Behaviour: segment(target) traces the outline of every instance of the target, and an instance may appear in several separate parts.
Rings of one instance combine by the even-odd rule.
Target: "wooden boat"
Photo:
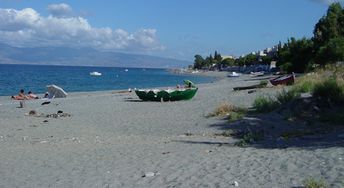
[[[259,71],[261,72],[251,72],[250,75],[252,77],[256,77],[263,76],[264,75],[264,71]]]
[[[271,84],[275,86],[278,85],[289,85],[293,84],[295,79],[295,75],[293,74],[289,75],[286,75],[277,77],[270,80],[269,80]]]
[[[267,83],[261,83],[259,84],[247,86],[235,87],[232,89],[236,91],[242,90],[246,90],[260,88],[266,87]]]
[[[189,80],[184,80],[185,87],[181,88],[178,85],[176,89],[170,89],[164,90],[160,89],[146,90],[135,90],[136,95],[142,100],[145,101],[171,101],[188,100],[194,97],[198,89],[195,85],[194,83]]]
[[[176,89],[172,89],[162,90],[158,89],[150,90],[135,90],[136,95],[142,100],[145,101],[171,101],[188,100],[194,97],[198,89],[199,88],[180,88]]]

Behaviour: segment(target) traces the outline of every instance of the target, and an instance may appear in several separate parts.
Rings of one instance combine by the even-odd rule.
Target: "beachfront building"
[[[229,59],[236,59],[236,57],[232,55],[222,55],[222,60]]]
[[[266,55],[265,50],[261,50],[263,51],[258,51],[257,56],[262,57],[267,56],[267,53]]]

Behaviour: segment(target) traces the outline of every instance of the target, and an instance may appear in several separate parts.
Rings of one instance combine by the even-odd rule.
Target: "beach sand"
[[[53,99],[50,104],[42,105],[43,100],[26,101],[25,108],[17,108],[20,102],[10,100],[9,97],[0,97],[0,187],[234,187],[236,182],[239,187],[294,187],[301,186],[303,180],[309,177],[322,178],[331,187],[344,187],[344,143],[339,141],[320,143],[302,144],[303,140],[296,140],[297,143],[288,145],[271,145],[271,141],[259,143],[243,148],[232,145],[238,140],[232,137],[214,136],[232,126],[224,118],[206,118],[216,107],[225,102],[245,107],[250,107],[257,96],[276,93],[276,89],[272,88],[260,89],[250,94],[246,91],[233,92],[233,87],[258,83],[258,80],[246,81],[250,77],[230,78],[220,75],[221,79],[213,83],[199,85],[199,91],[191,101],[163,102],[140,102],[134,92],[128,93],[107,91],[97,92],[71,93],[66,99]],[[39,113],[52,114],[60,110],[71,115],[70,117],[47,118],[24,115],[33,110]],[[278,126],[282,124],[278,118],[269,117],[266,124]]]

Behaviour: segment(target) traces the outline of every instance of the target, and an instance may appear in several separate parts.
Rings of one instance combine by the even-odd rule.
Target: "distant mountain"
[[[63,47],[46,47],[24,48],[13,47],[5,44],[0,44],[0,64],[29,64],[62,65],[85,66],[98,66],[121,67],[134,67],[157,68],[178,68],[185,67],[193,63],[192,62],[146,55],[130,54],[114,52],[103,52],[88,48],[83,48],[79,49]]]

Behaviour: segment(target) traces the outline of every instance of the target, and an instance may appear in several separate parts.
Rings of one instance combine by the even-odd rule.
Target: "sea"
[[[100,67],[74,66],[37,65],[0,64],[0,96],[9,96],[18,94],[20,89],[24,89],[26,92],[31,91],[34,93],[41,94],[46,92],[46,86],[49,85],[54,84],[62,88],[67,92],[81,92],[96,91],[119,90],[124,90],[138,88],[173,87],[174,86],[183,84],[183,80],[190,80],[196,84],[213,82],[215,78],[211,77],[186,74],[179,74],[173,73],[167,69],[139,68]],[[101,72],[102,76],[91,76],[89,72]]]

